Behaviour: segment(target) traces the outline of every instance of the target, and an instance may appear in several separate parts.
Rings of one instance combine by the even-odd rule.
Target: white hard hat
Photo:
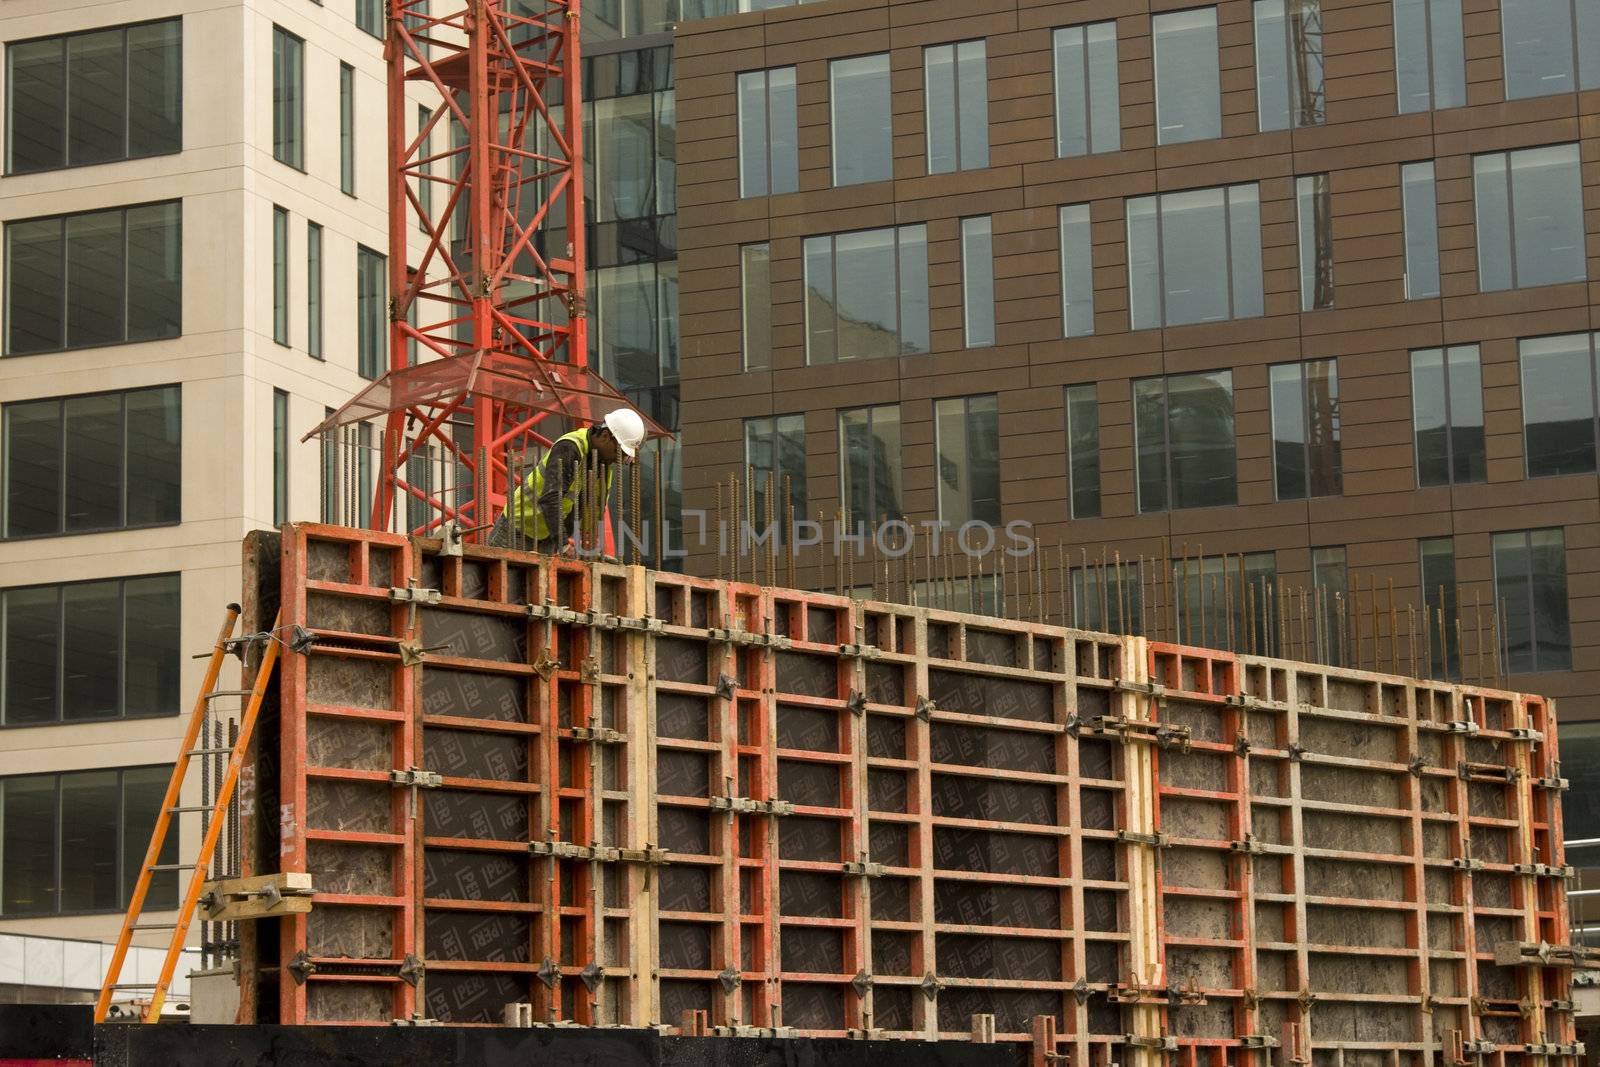
[[[604,424],[616,440],[624,453],[630,458],[635,456],[638,449],[645,440],[646,432],[643,420],[637,412],[629,408],[619,408],[607,414],[604,418]]]

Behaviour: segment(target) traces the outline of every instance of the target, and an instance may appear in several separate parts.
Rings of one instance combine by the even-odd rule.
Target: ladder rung
[[[136,930],[165,929],[176,929],[178,924],[174,923],[155,923],[147,924],[139,923],[130,928]]]
[[[180,806],[170,807],[167,809],[168,813],[180,813],[210,811],[215,811],[215,805],[199,805],[197,806]]]
[[[200,748],[188,750],[187,755],[191,756],[202,755],[232,753],[233,747],[212,747],[210,748]]]
[[[171,863],[169,864],[160,864],[154,865],[147,869],[153,872],[156,871],[179,870],[192,870],[196,868],[197,864],[179,863]]]
[[[215,690],[206,695],[206,699],[212,699],[217,697],[230,696],[248,696],[253,694],[254,690],[243,689],[237,690]]]
[[[159,987],[157,983],[117,983],[112,985],[111,989],[154,989]]]

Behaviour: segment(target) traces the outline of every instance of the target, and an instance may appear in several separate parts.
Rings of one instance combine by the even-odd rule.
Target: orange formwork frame
[[[1038,1063],[1243,1066],[1355,1056],[1420,1067],[1450,1053],[1497,1066],[1575,1064],[1552,709],[1539,698],[921,608],[467,546],[306,524],[284,528],[283,619],[309,636],[284,662],[281,770],[284,869],[313,873],[314,911],[284,920],[281,1021],[652,1024],[692,1033],[1029,1041]]]

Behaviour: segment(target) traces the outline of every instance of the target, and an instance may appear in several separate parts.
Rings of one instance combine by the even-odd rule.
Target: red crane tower
[[[427,533],[450,521],[463,531],[484,531],[506,503],[515,454],[550,443],[540,424],[556,416],[578,425],[631,403],[587,366],[583,154],[579,51],[580,0],[388,0],[387,31],[389,370],[307,435],[307,439],[338,426],[382,417],[384,430],[371,503],[371,526],[386,530],[398,503],[407,498],[425,503],[426,518],[410,532]],[[414,460],[431,455],[452,459],[459,482],[452,494],[412,475]],[[416,104],[407,87],[419,85],[427,102],[415,136],[406,132]],[[552,234],[561,235],[565,247],[546,247]],[[665,433],[646,417],[652,436]]]

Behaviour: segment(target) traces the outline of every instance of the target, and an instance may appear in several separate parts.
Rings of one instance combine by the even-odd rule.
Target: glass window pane
[[[323,357],[323,319],[322,315],[323,287],[323,275],[322,226],[308,222],[307,229],[307,350],[309,355],[318,358]]]
[[[288,394],[280,390],[273,390],[272,438],[273,460],[273,521],[277,526],[287,521],[289,448],[288,441]]]
[[[1449,484],[1451,480],[1444,359],[1440,349],[1426,349],[1411,354],[1413,417],[1418,485],[1423,487]]]
[[[1528,477],[1596,471],[1594,386],[1589,334],[1570,335],[1529,339],[1520,342],[1523,413]]]
[[[138,341],[181,336],[182,279],[181,201],[130,208],[127,212],[128,285],[127,340]]]
[[[148,850],[157,817],[172,774],[171,765],[127,769],[122,775],[123,800],[122,845],[122,906],[129,899]],[[168,910],[177,907],[177,871],[157,871],[151,881],[146,907],[155,910]],[[165,838],[158,862],[164,864],[178,863],[178,835],[170,833]]]
[[[830,64],[833,175],[836,187],[892,178],[892,130],[888,55],[882,54],[835,61]]]
[[[127,153],[127,77],[124,30],[116,29],[75,35],[67,39],[68,91],[67,147],[69,163],[75,165],[96,163],[125,157]]]
[[[1464,35],[1461,0],[1429,0],[1429,14],[1431,29],[1434,107],[1443,109],[1463,106],[1467,103],[1465,79]]]
[[[1135,381],[1132,386],[1136,448],[1136,470],[1138,503],[1140,512],[1162,511],[1168,507],[1168,485],[1166,419],[1166,392],[1164,379],[1156,378]]]
[[[71,876],[62,878],[60,905],[64,911],[116,910],[120,901],[119,871],[120,797],[119,774],[115,769],[61,775],[61,847],[71,866]]]
[[[959,169],[958,140],[960,131],[956,118],[956,92],[955,47],[950,44],[924,49],[925,78],[927,162],[929,174],[952,172]]]
[[[4,537],[22,537],[60,532],[62,523],[62,432],[60,403],[54,400],[5,405],[4,410],[4,461],[5,520]]]
[[[986,50],[984,40],[962,42],[956,46],[959,143],[960,168],[965,169],[987,168],[989,155]]]
[[[1085,47],[1085,26],[1056,29],[1053,36],[1056,134],[1058,156],[1063,158],[1087,154],[1090,150],[1090,134],[1089,117],[1090,106],[1087,58]]]
[[[1288,30],[1285,20],[1284,0],[1254,0],[1254,26],[1257,98],[1259,129],[1263,131],[1288,129],[1291,124]]]
[[[1063,206],[1059,213],[1063,299],[1063,326],[1065,336],[1086,336],[1094,333],[1093,276],[1092,236],[1089,204]]]
[[[69,584],[63,588],[62,664],[63,688],[63,717],[68,721],[113,717],[119,714],[120,674],[122,643],[122,611],[120,581]]]
[[[124,590],[125,629],[124,714],[130,716],[176,714],[180,709],[180,580],[177,574],[127,579]]]
[[[1158,144],[1171,144],[1221,136],[1220,83],[1217,27],[1215,7],[1159,14],[1152,17],[1154,44]]]
[[[61,37],[47,40],[12,44],[6,48],[9,67],[9,87],[6,120],[9,172],[21,173],[63,166],[65,162],[66,116],[66,93],[65,42]]]
[[[69,398],[64,401],[64,527],[67,532],[114,528],[122,524],[122,497],[124,453],[124,436],[122,416],[122,394],[113,393]]]
[[[26,725],[59,721],[58,686],[60,667],[60,609],[59,586],[9,589],[0,594],[0,655],[4,668],[3,716],[0,720],[5,725]]]
[[[901,433],[899,408],[895,405],[885,405],[871,409],[872,488],[871,513],[877,521],[903,517],[901,471]]]
[[[1259,193],[1256,184],[1230,186],[1227,191],[1229,242],[1231,257],[1232,304],[1231,313],[1236,318],[1261,316],[1264,311]]]
[[[1117,151],[1120,147],[1120,105],[1119,68],[1115,22],[1104,22],[1088,26],[1091,142],[1091,152]]]
[[[648,217],[657,213],[656,160],[656,117],[653,94],[642,94],[595,101],[592,105],[595,114],[590,185],[596,220],[601,222]],[[764,155],[764,140],[758,150]]]
[[[1525,532],[1494,534],[1493,541],[1494,567],[1497,598],[1500,602],[1504,629],[1502,643],[1506,651],[1509,673],[1526,673],[1535,669],[1534,648],[1534,622],[1527,537]]]
[[[1428,24],[1430,0],[1393,0],[1392,13],[1399,112],[1403,114],[1429,110],[1432,106],[1430,71],[1431,56]]]
[[[1573,67],[1574,57],[1570,0],[1503,0],[1501,7],[1502,40],[1506,98],[1511,99],[1573,91],[1576,87]]]
[[[935,425],[938,474],[938,515],[941,520],[958,527],[972,519],[971,454],[969,448],[965,398],[937,400],[935,407]]]
[[[1342,494],[1342,450],[1337,365],[1335,360],[1316,360],[1303,364],[1306,390],[1306,419],[1308,492],[1312,496],[1329,496]]]
[[[41,775],[0,780],[0,914],[11,916],[50,914],[59,910],[57,899],[58,816],[57,777]]]
[[[1067,386],[1065,400],[1068,447],[1069,513],[1071,518],[1091,518],[1100,516],[1100,478],[1097,388],[1092,384]]]
[[[296,168],[303,168],[303,41],[274,26],[273,47],[273,142],[275,159]]]
[[[1456,484],[1486,481],[1486,461],[1484,419],[1479,353],[1476,345],[1449,348],[1447,366],[1450,404],[1452,473]]]
[[[1585,232],[1578,148],[1574,143],[1519,151],[1510,154],[1516,283],[1521,288],[1582,280],[1586,275]]]
[[[181,23],[178,19],[130,27],[127,32],[128,64],[128,154],[136,157],[176,152],[181,149],[181,104],[182,72]]]
[[[994,278],[993,268],[991,218],[984,216],[964,219],[961,223],[965,342],[967,347],[989,346],[995,343]]]
[[[1129,270],[1130,314],[1131,329],[1160,327],[1162,318],[1158,220],[1158,197],[1151,196],[1125,200]]]
[[[1325,118],[1325,110],[1322,23],[1319,0],[1288,0],[1291,14],[1291,106],[1294,125],[1303,127],[1322,123]]]
[[[6,354],[13,355],[56,350],[65,345],[65,334],[63,224],[61,219],[11,222],[5,226],[7,254],[6,305],[7,333]]]
[[[363,377],[374,379],[383,373],[387,362],[385,355],[387,344],[385,325],[385,257],[364,247],[358,247],[357,308],[358,342],[358,371]],[[605,298],[603,292],[599,296],[603,304]]]
[[[1001,520],[998,413],[998,401],[996,396],[972,397],[969,402],[967,439],[971,463],[971,517],[998,527]]]
[[[126,451],[128,472],[127,523],[131,526],[178,522],[181,516],[182,464],[181,436],[181,386],[157,388],[126,393]]]
[[[895,230],[875,230],[839,235],[834,238],[838,289],[839,360],[846,360],[895,356],[899,355]]]
[[[1568,670],[1572,667],[1564,540],[1563,530],[1558,529],[1533,530],[1529,534],[1529,560],[1531,575],[1531,595],[1536,645],[1535,656],[1535,669],[1541,671]]]
[[[288,300],[288,213],[284,208],[274,207],[272,222],[273,260],[273,326],[275,343],[289,345]]]
[[[922,354],[930,351],[929,296],[926,227],[922,225],[900,227],[894,231],[898,245],[899,354]]]
[[[1331,307],[1333,303],[1332,277],[1333,263],[1331,224],[1331,200],[1328,175],[1321,174],[1296,178],[1302,306],[1302,311]]]
[[[1403,223],[1406,253],[1405,281],[1407,299],[1435,298],[1440,292],[1440,281],[1436,199],[1433,162],[1406,164],[1401,168],[1403,207]]]
[[[839,443],[844,487],[843,498],[849,520],[852,526],[861,522],[871,522],[873,515],[871,495],[871,472],[872,456],[869,438],[869,426],[870,408],[841,411],[839,418]]]
[[[743,320],[743,342],[744,362],[746,369],[764,369],[770,367],[771,315],[771,297],[769,247],[767,243],[741,246],[741,301]]]
[[[354,135],[355,113],[355,85],[353,68],[341,63],[339,72],[340,106],[340,186],[342,192],[353,195],[355,191],[355,142]]]
[[[766,81],[767,71],[757,71],[740,74],[737,81],[738,126],[739,132],[740,196],[763,196],[769,193],[768,172],[768,126]]]
[[[775,195],[793,192],[798,189],[798,153],[796,75],[794,67],[785,67],[768,71],[768,105],[770,117],[770,169],[769,178],[770,192]]]
[[[1229,272],[1227,268],[1228,233],[1223,189],[1213,188],[1166,194],[1161,197],[1161,262],[1166,326],[1229,319]]]
[[[1308,495],[1307,448],[1304,385],[1301,366],[1297,364],[1273,366],[1270,371],[1275,481],[1277,498],[1281,500],[1302,499]]]
[[[1236,504],[1234,419],[1231,372],[1223,371],[1214,373],[1173,376],[1167,381],[1172,481],[1172,507],[1179,508]]]
[[[1600,5],[1594,0],[1576,0],[1574,6],[1576,11],[1579,82],[1580,88],[1586,90],[1600,87]]]
[[[1513,287],[1512,270],[1509,189],[1507,183],[1505,153],[1494,153],[1474,157],[1474,193],[1479,283],[1479,290],[1485,292],[1503,290]]]
[[[807,332],[806,349],[808,363],[827,363],[837,360],[836,344],[837,312],[834,301],[834,270],[833,237],[813,237],[804,241],[804,266],[806,297],[805,315]]]
[[[123,211],[106,211],[74,216],[66,218],[67,289],[67,347],[78,347],[119,342],[124,339],[125,285]]]
[[[1457,593],[1453,540],[1446,537],[1421,540],[1419,544],[1420,560],[1420,573],[1425,611],[1429,662],[1438,666],[1433,670],[1436,675],[1455,676],[1459,674],[1459,650],[1452,640],[1448,648],[1442,643],[1439,625],[1441,611],[1447,635],[1452,630],[1457,613]]]

